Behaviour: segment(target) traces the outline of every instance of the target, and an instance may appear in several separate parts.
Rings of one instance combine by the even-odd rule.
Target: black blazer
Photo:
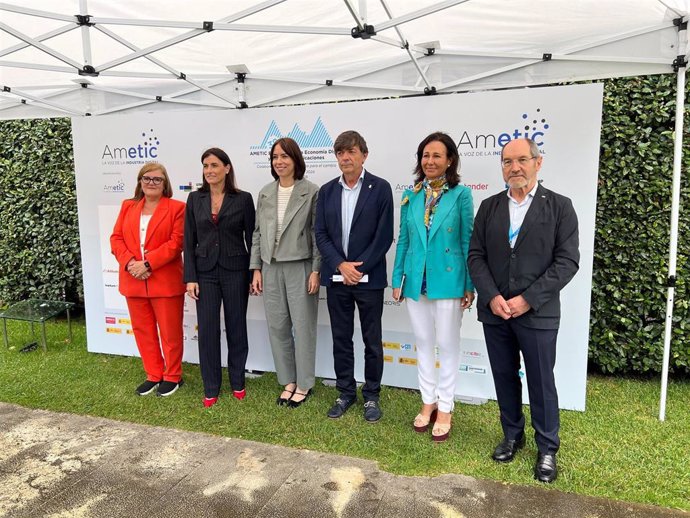
[[[549,190],[539,185],[521,228],[513,250],[508,241],[509,223],[509,200],[505,190],[482,201],[475,220],[468,257],[470,275],[478,293],[478,317],[480,321],[489,324],[498,324],[502,319],[492,313],[488,303],[499,293],[506,299],[522,294],[531,307],[528,312],[516,319],[527,327],[542,329],[558,329],[560,321],[560,306],[559,291],[573,278],[579,267],[579,253],[578,220],[570,199]]]
[[[197,273],[212,270],[217,264],[228,270],[244,270],[249,268],[249,254],[255,221],[254,203],[250,193],[244,192],[233,194],[226,194],[218,214],[218,225],[214,224],[211,218],[211,192],[195,191],[188,196],[185,214],[184,245],[184,282],[198,282]]]
[[[385,180],[365,171],[352,222],[347,257],[343,251],[342,242],[342,210],[341,201],[342,187],[339,183],[340,176],[322,185],[319,192],[316,211],[315,234],[316,242],[322,257],[321,266],[321,285],[329,287],[339,264],[344,261],[362,261],[359,271],[370,276],[368,283],[360,283],[359,286],[365,289],[384,289],[387,285],[386,260],[385,256],[393,240],[393,203],[391,185]]]

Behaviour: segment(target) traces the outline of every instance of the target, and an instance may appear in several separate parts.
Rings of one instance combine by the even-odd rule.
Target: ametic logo
[[[534,140],[537,145],[542,146],[543,144],[543,140],[546,130],[548,130],[550,126],[546,119],[541,112],[541,108],[537,108],[535,114],[531,116],[527,113],[522,113],[522,118],[525,124],[523,127],[523,132],[521,136]],[[518,133],[516,129],[514,133]],[[518,136],[514,138],[521,138]]]
[[[512,140],[522,138],[532,139],[542,150],[545,143],[545,136],[550,127],[550,125],[541,108],[537,108],[532,112],[522,111],[520,121],[515,127],[508,130],[488,133],[471,133],[464,130],[457,143],[458,149],[462,157],[475,157],[500,155],[501,149]]]
[[[141,164],[156,160],[158,156],[160,141],[156,135],[153,128],[152,128],[141,133],[141,141],[132,145],[106,144],[103,149],[101,158],[104,164],[112,165],[135,164]]]

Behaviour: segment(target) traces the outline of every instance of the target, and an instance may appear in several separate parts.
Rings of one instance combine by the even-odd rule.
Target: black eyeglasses
[[[538,157],[523,157],[516,159],[505,159],[501,160],[502,168],[509,168],[515,163],[519,164],[520,167],[525,166],[532,160],[534,160]]]
[[[144,184],[150,184],[159,185],[163,183],[165,178],[161,177],[155,177],[143,176],[142,175],[141,180]]]

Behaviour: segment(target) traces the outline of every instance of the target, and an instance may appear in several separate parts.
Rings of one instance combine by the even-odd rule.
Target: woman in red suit
[[[134,335],[147,378],[135,391],[141,396],[149,394],[155,390],[158,396],[171,396],[182,384],[183,328],[182,324],[185,287],[183,279],[182,253],[185,203],[172,199],[173,192],[165,167],[159,163],[146,163],[139,172],[134,197],[124,201],[110,239],[112,252],[119,263],[119,292],[126,297]]]

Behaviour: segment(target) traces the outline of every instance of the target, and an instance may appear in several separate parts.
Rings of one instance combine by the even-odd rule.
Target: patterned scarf
[[[433,222],[433,218],[442,195],[449,190],[449,187],[445,175],[430,181],[427,179],[417,183],[412,189],[414,193],[417,193],[424,188],[425,200],[424,224],[429,231]]]

